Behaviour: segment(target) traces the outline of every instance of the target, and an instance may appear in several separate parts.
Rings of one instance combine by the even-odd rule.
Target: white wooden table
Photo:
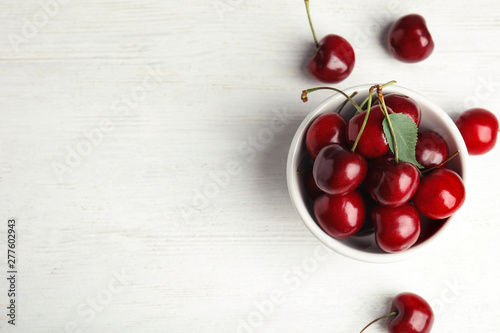
[[[301,68],[314,47],[302,1],[244,1],[240,0],[134,1],[3,0],[0,4],[0,259],[0,332],[359,332],[366,323],[387,312],[391,298],[401,291],[414,291],[430,301],[436,313],[435,332],[499,332],[498,308],[500,264],[499,146],[485,156],[470,158],[467,200],[459,218],[434,250],[397,264],[378,265],[362,263],[325,251],[304,226],[290,204],[284,174],[288,147],[299,122],[329,93],[317,92],[306,105],[300,101],[300,90],[319,85]],[[318,36],[336,32],[352,42],[357,58],[355,71],[337,88],[396,79],[401,85],[425,94],[454,116],[473,105],[490,109],[500,118],[500,4],[494,0],[396,2],[355,0],[351,1],[312,1],[311,9]],[[398,62],[387,53],[382,37],[394,19],[411,12],[423,14],[437,46],[427,61],[411,65]],[[8,325],[7,219],[16,218],[16,326]],[[368,332],[386,332],[382,323]]]

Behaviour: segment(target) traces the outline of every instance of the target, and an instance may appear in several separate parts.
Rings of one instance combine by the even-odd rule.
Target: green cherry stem
[[[301,98],[303,102],[307,102],[308,100],[308,96],[307,98],[308,93],[314,92],[315,91],[324,89],[331,90],[335,91],[340,93],[349,100],[358,111],[362,112],[362,110],[359,106],[351,97],[341,90],[331,87],[314,87],[316,88],[312,88],[305,90],[302,91]]]
[[[422,170],[421,173],[424,174],[428,173],[434,170],[443,166],[449,162],[452,159],[457,156],[460,152],[458,149],[457,151],[450,156],[444,161],[439,164],[432,167],[428,169]]]
[[[304,0],[306,8],[308,18],[310,26],[313,36],[316,47],[317,49],[319,46],[319,45],[314,29],[311,18],[309,6],[309,0]]]
[[[384,88],[396,83],[398,82],[394,80],[392,80],[382,85],[382,88]],[[366,97],[364,101],[360,104],[360,107],[363,108],[364,106],[368,101],[369,97]]]
[[[362,333],[370,326],[376,322],[378,322],[380,320],[393,316],[397,315],[397,312],[392,312],[388,314],[387,314],[376,319],[371,322],[366,326],[363,329],[360,333]]]
[[[340,114],[342,110],[349,101],[349,99],[346,99],[342,104],[337,112],[339,114]],[[351,99],[359,93],[356,91],[350,95]]]
[[[393,141],[394,152],[395,158],[396,163],[399,163],[399,157],[398,150],[397,141],[393,126],[388,113],[383,96],[382,91],[382,86],[378,86],[377,89],[378,96],[379,102],[383,111],[389,127]]]
[[[368,102],[368,106],[365,117],[363,121],[362,125],[354,143],[351,149],[352,152],[354,152],[360,139],[368,120],[369,115],[371,107],[372,98],[373,90],[374,90],[376,86],[372,86],[369,91]]]

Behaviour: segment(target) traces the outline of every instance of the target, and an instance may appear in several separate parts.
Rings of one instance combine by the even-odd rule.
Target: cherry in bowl
[[[345,256],[358,260],[375,263],[393,262],[403,260],[432,246],[459,215],[460,211],[430,228],[432,232],[424,237],[423,231],[430,229],[424,225],[429,222],[427,218],[422,219],[422,228],[420,236],[411,248],[403,251],[397,251],[390,253],[383,251],[377,244],[374,234],[369,232],[359,236],[341,239],[337,239],[328,234],[318,223],[315,217],[311,198],[306,189],[303,174],[297,174],[303,160],[310,159],[305,142],[307,130],[316,119],[324,114],[336,112],[346,99],[344,95],[339,93],[332,95],[320,104],[311,112],[305,118],[298,128],[290,146],[287,162],[287,181],[288,189],[292,203],[302,221],[315,237],[327,247]],[[433,129],[447,140],[450,153],[458,150],[466,152],[467,148],[459,131],[452,120],[445,111],[424,96],[413,91],[396,85],[384,88],[384,94],[392,93],[408,96],[414,100],[421,108],[421,129]],[[466,182],[466,162],[469,154],[459,154],[445,166],[458,173]],[[367,97],[370,85],[358,86],[343,90],[350,97],[356,90],[358,94],[353,98],[359,103]],[[346,120],[351,119],[355,112],[354,108],[349,108],[348,103],[341,113]],[[370,209],[367,205],[365,215],[369,214]],[[314,99],[310,97],[309,105],[313,103]]]
[[[442,163],[449,157],[450,152],[446,140],[438,133],[432,130],[427,129],[423,129],[418,131],[418,138],[416,146],[416,160],[422,165],[427,168],[429,168],[440,165]]]

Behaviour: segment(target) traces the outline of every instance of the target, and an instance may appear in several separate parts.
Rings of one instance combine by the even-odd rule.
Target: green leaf
[[[418,137],[418,129],[414,121],[406,115],[401,113],[394,113],[387,115],[390,119],[396,138],[399,160],[413,164],[419,168],[425,168],[417,162],[415,155],[415,150]],[[386,117],[383,122],[383,127],[384,133],[388,141],[391,151],[395,154],[393,138]]]

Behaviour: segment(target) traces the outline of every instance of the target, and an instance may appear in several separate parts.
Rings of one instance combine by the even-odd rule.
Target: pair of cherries
[[[312,76],[323,82],[330,83],[336,83],[340,82],[349,76],[354,67],[355,61],[355,54],[353,49],[349,42],[341,36],[333,34],[327,35],[318,42],[312,23],[309,10],[309,0],[305,0],[308,18],[316,46],[316,50],[310,59],[307,64],[307,69]],[[389,50],[395,58],[401,61],[412,63],[421,61],[427,58],[432,52],[434,48],[434,42],[427,28],[425,20],[422,16],[416,14],[412,14],[402,17],[394,23],[389,32],[387,43]]]
[[[373,105],[368,116],[366,111],[357,114],[347,122],[337,113],[327,113],[315,119],[311,124],[306,134],[305,143],[310,156],[314,161],[312,172],[305,175],[305,185],[314,201],[313,211],[319,225],[328,235],[339,239],[362,234],[368,229],[374,229],[377,243],[382,250],[392,253],[408,249],[416,242],[420,234],[420,213],[432,219],[443,219],[449,217],[461,207],[465,198],[465,189],[460,176],[453,171],[443,167],[449,156],[448,146],[444,138],[434,131],[420,130],[416,148],[416,160],[428,170],[432,172],[421,178],[421,173],[414,164],[400,161],[391,153],[382,123],[386,117],[381,105]],[[394,112],[404,114],[413,120],[417,126],[421,123],[421,110],[415,101],[407,96],[396,94],[389,94],[384,97],[388,115]]]

